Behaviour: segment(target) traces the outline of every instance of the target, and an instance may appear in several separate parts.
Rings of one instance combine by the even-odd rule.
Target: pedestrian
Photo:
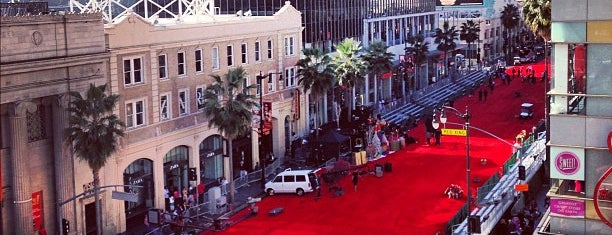
[[[479,101],[482,101],[483,95],[483,90],[479,90],[478,94],[479,92],[478,97]]]
[[[163,209],[168,210],[170,210],[170,201],[169,196],[170,198],[170,193],[168,187],[166,186],[164,186],[164,194],[165,204],[165,208]]]
[[[488,91],[485,89],[483,92],[484,101],[486,102],[487,100]]]
[[[436,145],[440,145],[441,133],[441,132],[440,128],[439,128],[435,130],[434,134],[436,142]]]
[[[203,203],[204,201],[205,186],[203,182],[204,181],[200,181],[200,182],[197,187],[198,197],[198,203]]]
[[[151,231],[149,222],[148,217],[149,216],[145,213],[144,221],[145,229],[145,233],[147,233]]]
[[[353,171],[352,176],[352,180],[354,188],[355,193],[357,190],[358,183],[359,179],[359,175],[357,171],[355,171],[357,170]]]

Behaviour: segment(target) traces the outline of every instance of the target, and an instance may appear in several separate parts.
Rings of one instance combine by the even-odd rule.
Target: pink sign
[[[579,218],[584,218],[585,212],[585,206],[584,201],[580,200],[567,199],[559,198],[550,198],[550,208],[551,214],[559,215],[568,217]]]
[[[556,156],[554,160],[556,169],[561,173],[565,175],[572,175],[576,173],[580,168],[580,161],[578,157],[578,156],[571,152],[565,151],[560,153]]]

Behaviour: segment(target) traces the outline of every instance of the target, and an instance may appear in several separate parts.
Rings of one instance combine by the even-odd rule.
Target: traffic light
[[[189,171],[188,176],[190,181],[196,181],[197,179],[197,177],[196,168],[189,168]]]
[[[66,219],[62,219],[62,228],[63,234],[68,234],[70,231],[69,221]]]
[[[526,178],[526,173],[525,166],[521,165],[519,165],[518,168],[518,179],[521,180],[525,180]]]
[[[472,233],[481,233],[481,229],[480,216],[476,215],[472,215],[474,216],[471,216],[469,221],[468,222],[470,226],[471,231],[469,231],[470,235]]]

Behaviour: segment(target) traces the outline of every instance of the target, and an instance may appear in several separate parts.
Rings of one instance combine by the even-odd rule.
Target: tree
[[[427,54],[429,51],[429,42],[424,42],[424,35],[420,34],[413,37],[412,36],[408,38],[408,42],[412,45],[411,52],[413,56],[412,62],[415,64],[413,64],[415,71],[415,77],[419,79],[416,80],[419,81],[422,76],[418,76],[420,75],[420,69],[421,65],[427,61]]]
[[[374,75],[374,80],[376,77],[380,78],[380,87],[382,91],[382,73],[388,72],[392,70],[394,54],[387,52],[388,46],[384,42],[380,41],[375,41],[366,49],[366,53],[361,56],[362,59],[367,62],[367,68],[370,73]],[[376,97],[380,99],[382,98],[382,92]]]
[[[367,67],[367,62],[363,61],[357,54],[361,49],[360,43],[351,38],[348,38],[343,40],[340,44],[335,45],[337,54],[332,59],[332,64],[334,67],[334,72],[338,80],[337,81],[339,86],[343,87],[346,94],[345,104],[348,109],[348,121],[351,122],[352,103],[352,99],[349,99],[352,88],[359,84],[362,84],[364,80],[363,76],[362,76]]]
[[[334,83],[333,70],[330,64],[331,58],[320,49],[316,48],[307,48],[303,50],[305,58],[299,60],[295,65],[299,67],[298,72],[299,79],[297,83],[302,85],[305,93],[306,93],[310,90],[316,102],[316,115],[319,114],[320,108],[320,98],[326,95],[329,90],[333,87]],[[314,127],[316,131],[316,136],[318,136],[318,116],[314,120]]]
[[[467,44],[469,49],[468,52],[469,53],[471,50],[471,46],[472,42],[478,40],[479,36],[480,29],[480,25],[476,23],[472,20],[467,20],[466,22],[462,23],[460,33],[460,39],[466,41]],[[469,57],[469,67],[471,68],[471,56],[468,53],[467,57],[468,59]],[[479,61],[479,58],[476,59]]]
[[[517,6],[516,6],[512,4],[507,4],[504,8],[501,13],[501,19],[503,27],[506,29],[507,34],[505,34],[505,39],[504,45],[506,57],[508,57],[508,56],[512,50],[509,50],[511,46],[509,43],[515,41],[511,38],[513,37],[512,30],[513,29],[518,26],[520,18],[520,17]]]
[[[233,150],[233,139],[250,133],[252,129],[251,125],[253,116],[252,109],[259,106],[256,96],[250,94],[250,90],[257,89],[257,84],[249,85],[246,84],[246,72],[241,66],[235,69],[231,69],[224,75],[224,79],[218,75],[210,75],[213,79],[213,83],[204,90],[204,105],[203,112],[204,116],[208,118],[208,126],[211,127],[215,126],[221,135],[227,140],[228,146],[229,161],[224,164],[229,166],[229,172],[225,172],[225,175],[228,179],[230,195],[229,203],[233,202],[234,196]],[[262,161],[263,156],[260,156],[260,161]]]
[[[437,28],[435,31],[436,36],[434,42],[438,43],[437,50],[444,52],[445,64],[445,75],[448,75],[449,68],[448,67],[448,54],[447,56],[448,51],[454,50],[456,47],[455,39],[456,41],[458,38],[458,31],[455,26],[450,27],[448,21],[443,22],[443,29]]]
[[[82,161],[86,161],[92,171],[94,187],[94,193],[96,212],[97,234],[101,234],[102,219],[98,192],[100,184],[99,172],[113,153],[116,152],[118,145],[118,138],[124,135],[123,129],[124,125],[112,111],[115,107],[119,98],[119,95],[107,95],[106,92],[107,85],[96,86],[91,83],[84,98],[79,92],[69,92],[71,99],[68,109],[69,115],[68,126],[65,131],[65,137],[77,158]]]
[[[523,19],[527,25],[535,34],[540,36],[546,41],[550,40],[551,32],[551,4],[550,0],[524,0],[522,13]]]

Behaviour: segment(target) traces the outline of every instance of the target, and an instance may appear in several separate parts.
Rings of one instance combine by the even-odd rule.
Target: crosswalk
[[[440,106],[449,101],[457,97],[462,96],[474,89],[484,82],[488,75],[486,71],[476,71],[457,79],[453,82],[450,82],[445,85],[441,86],[427,95],[423,95],[412,102],[409,102],[393,110],[389,111],[382,115],[383,119],[389,122],[399,124],[411,117],[415,118],[417,120],[422,116],[424,111]]]

